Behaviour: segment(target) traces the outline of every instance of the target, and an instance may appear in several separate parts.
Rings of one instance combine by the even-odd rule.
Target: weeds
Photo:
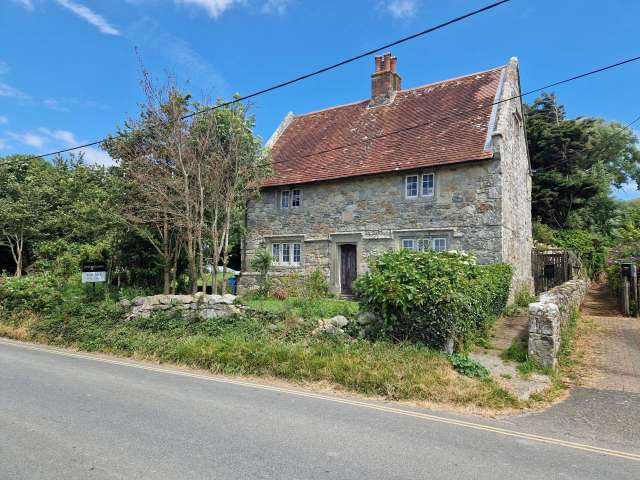
[[[296,382],[325,382],[354,392],[399,400],[425,401],[498,410],[517,407],[519,403],[507,392],[489,380],[478,381],[482,374],[468,379],[456,374],[446,356],[423,346],[361,340],[314,337],[308,334],[317,322],[288,316],[257,312],[249,317],[235,316],[205,320],[158,313],[148,317],[123,322],[124,313],[115,303],[107,301],[90,303],[77,299],[68,301],[54,314],[21,312],[13,314],[0,312],[0,335],[81,349],[182,364],[224,374],[274,377]],[[356,313],[357,305],[350,302],[322,300],[319,305],[307,307],[314,315],[324,316],[335,313]],[[305,308],[296,302],[296,308]]]

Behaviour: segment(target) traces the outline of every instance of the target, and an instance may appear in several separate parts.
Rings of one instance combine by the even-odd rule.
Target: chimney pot
[[[390,71],[391,69],[391,53],[385,53],[384,56],[384,71]]]
[[[377,73],[382,71],[382,56],[376,56],[375,59],[375,72]]]

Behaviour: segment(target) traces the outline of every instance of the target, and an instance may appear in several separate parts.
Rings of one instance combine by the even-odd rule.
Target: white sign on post
[[[106,265],[102,264],[84,264],[82,267],[82,283],[101,283],[106,282],[107,271]]]
[[[106,271],[100,272],[82,272],[82,283],[93,283],[106,282]]]

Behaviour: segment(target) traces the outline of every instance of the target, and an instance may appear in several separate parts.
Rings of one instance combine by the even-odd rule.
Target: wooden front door
[[[352,244],[344,244],[340,246],[340,254],[341,268],[340,272],[341,286],[341,293],[344,295],[353,295],[352,285],[356,278],[357,274],[357,266],[356,245]]]

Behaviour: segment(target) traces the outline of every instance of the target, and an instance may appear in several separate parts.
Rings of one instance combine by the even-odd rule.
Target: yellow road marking
[[[229,384],[316,399],[360,407],[451,425],[477,430],[486,431],[501,435],[519,438],[536,442],[631,460],[640,461],[640,454],[614,450],[538,435],[485,425],[477,423],[444,417],[432,414],[411,411],[398,408],[355,400],[330,396],[280,387],[255,383],[223,377],[182,371],[125,361],[105,358],[79,353],[50,348],[46,348],[15,341],[0,339],[0,344],[2,344],[69,357],[83,359],[155,372],[181,376],[219,383]]]

